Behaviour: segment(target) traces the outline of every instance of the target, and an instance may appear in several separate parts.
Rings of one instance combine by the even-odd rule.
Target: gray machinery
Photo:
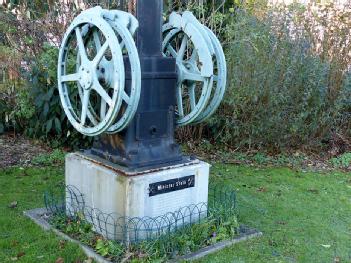
[[[174,139],[174,131],[177,126],[201,123],[211,116],[218,107],[224,95],[226,84],[226,62],[220,42],[212,31],[197,20],[191,12],[172,13],[166,23],[162,26],[162,1],[157,0],[137,1],[136,17],[129,13],[116,10],[107,10],[97,7],[86,10],[76,17],[65,33],[59,53],[58,68],[58,86],[62,106],[70,122],[78,132],[88,136],[96,136],[94,146],[87,153],[131,169],[166,166],[190,161],[182,155]]]

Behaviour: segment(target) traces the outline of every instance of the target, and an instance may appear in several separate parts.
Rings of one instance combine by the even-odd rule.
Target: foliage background
[[[265,1],[208,1],[200,0],[180,1],[171,1],[165,0],[165,18],[170,11],[189,9],[205,24],[209,26],[220,38],[225,51],[228,65],[228,86],[225,98],[220,108],[208,122],[195,126],[190,126],[178,129],[177,136],[180,141],[194,140],[196,144],[201,144],[205,141],[222,145],[229,149],[249,151],[264,150],[273,153],[298,149],[309,150],[327,149],[333,154],[343,153],[349,146],[351,74],[350,75],[351,47],[350,43],[351,17],[350,6],[339,7],[333,4],[323,5],[319,4],[280,6],[271,6]],[[56,70],[57,46],[68,24],[81,9],[98,4],[112,8],[120,7],[121,3],[117,1],[81,1],[64,6],[58,1],[9,1],[0,8],[0,70],[13,74],[0,84],[0,132],[7,130],[23,133],[29,136],[44,139],[56,145],[64,144],[82,148],[90,144],[92,140],[76,133],[69,124],[60,107],[56,87]],[[123,7],[128,2],[122,1]]]

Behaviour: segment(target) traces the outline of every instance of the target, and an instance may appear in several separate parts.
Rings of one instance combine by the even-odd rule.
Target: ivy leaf
[[[45,118],[48,114],[49,110],[49,104],[47,101],[44,105],[43,114]]]
[[[50,101],[50,100],[52,97],[54,92],[54,88],[50,88],[52,89],[48,89],[50,90],[45,94],[44,99],[46,101]]]
[[[54,119],[50,119],[46,124],[46,133],[49,133],[52,128],[53,120]]]
[[[44,102],[43,97],[44,96],[40,95],[36,97],[34,101],[35,105],[40,108],[40,106],[41,108]]]
[[[57,133],[61,133],[62,131],[61,123],[60,122],[58,118],[56,116],[55,118],[55,125],[56,131]]]

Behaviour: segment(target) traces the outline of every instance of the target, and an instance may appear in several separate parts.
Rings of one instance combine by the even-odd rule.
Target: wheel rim
[[[209,36],[212,42],[214,49],[216,61],[216,66],[217,70],[217,74],[215,73],[213,78],[214,84],[214,93],[212,99],[209,103],[205,110],[199,114],[194,123],[199,123],[204,121],[210,117],[216,111],[220,104],[224,96],[226,88],[227,71],[226,62],[225,56],[220,42],[214,33],[208,28],[205,25],[204,28]]]
[[[106,19],[121,39],[121,43],[123,43],[123,46],[127,51],[126,55],[128,56],[130,64],[131,79],[131,83],[130,87],[125,87],[122,97],[123,103],[123,112],[117,122],[116,122],[105,132],[110,133],[116,133],[124,129],[128,125],[135,115],[139,102],[140,98],[141,86],[141,72],[140,61],[138,53],[132,34],[136,29],[134,26],[131,32],[122,24],[123,20],[129,19],[133,19],[130,14],[119,11],[117,12],[111,12],[119,15],[113,20]],[[119,19],[122,19],[121,23]]]
[[[113,122],[120,108],[122,101],[122,92],[124,85],[124,70],[123,57],[121,51],[118,47],[118,40],[109,24],[90,10],[87,10],[79,15],[72,23],[69,27],[63,39],[59,54],[58,67],[58,85],[62,106],[70,122],[79,132],[88,136],[94,136],[105,132]],[[95,28],[101,32],[105,38],[105,42],[101,45],[101,49],[97,51],[94,58],[90,60],[88,55],[87,48],[84,43],[82,31],[88,29]],[[100,83],[98,77],[98,67],[102,61],[106,53],[110,53],[112,69],[110,74],[113,79],[110,84],[112,88],[110,95]],[[94,116],[89,109],[90,97],[93,90],[108,106],[104,115],[100,113],[100,119],[96,119],[96,115]],[[81,62],[78,69],[75,73],[67,73],[68,66],[70,45],[75,37],[76,42],[77,54],[80,58]],[[67,83],[76,83],[80,92],[81,109],[75,109],[71,102],[70,91]],[[94,8],[96,11],[102,10]]]
[[[189,124],[194,121],[199,114],[203,111],[206,106],[211,94],[213,68],[211,63],[208,62],[212,61],[210,53],[207,47],[201,44],[205,41],[194,25],[188,24],[183,28],[177,28],[169,29],[172,27],[166,24],[163,28],[164,32],[163,51],[164,55],[176,58],[176,62],[178,71],[177,92],[177,97],[178,117],[177,124],[181,126]],[[182,39],[178,50],[171,42],[180,35],[182,35]],[[183,101],[184,95],[188,98],[188,107],[191,112],[185,113],[184,110]],[[191,56],[185,59],[185,53],[188,45],[193,45],[193,48]],[[201,87],[201,92],[196,92],[195,89],[199,86],[199,82]],[[182,91],[186,88],[188,89],[188,95]]]

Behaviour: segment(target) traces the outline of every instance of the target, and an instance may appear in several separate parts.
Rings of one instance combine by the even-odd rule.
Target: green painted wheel
[[[210,117],[216,111],[220,104],[223,99],[225,93],[226,87],[227,73],[227,69],[225,56],[220,42],[214,33],[208,28],[204,25],[204,29],[211,39],[215,54],[214,61],[214,79],[213,77],[214,84],[214,88],[212,89],[212,93],[211,99],[205,110],[195,119],[194,123],[199,123],[204,121]]]
[[[130,63],[131,80],[131,84],[129,87],[125,86],[122,96],[123,101],[121,110],[115,122],[107,131],[107,133],[117,133],[124,129],[128,125],[135,115],[139,102],[141,90],[141,72],[140,61],[137,48],[136,48],[133,36],[138,27],[138,20],[132,15],[122,11],[114,10],[112,11],[107,11],[104,15],[104,19],[111,25],[119,39],[121,39],[120,45],[125,59],[127,56]]]
[[[99,6],[85,11],[75,18],[65,33],[59,52],[58,67],[58,86],[61,103],[69,121],[79,132],[88,136],[94,136],[105,132],[111,125],[114,121],[119,111],[122,104],[122,95],[125,79],[123,56],[113,29],[102,17],[102,10]],[[95,45],[88,46],[83,36],[90,35],[95,36],[97,31],[103,40],[99,49]],[[104,85],[101,82],[101,75],[100,66],[108,60],[110,64],[109,71],[104,80],[108,84]],[[95,110],[99,112],[91,115],[90,109],[90,105],[96,105],[99,101],[103,104],[107,105],[104,114],[100,108]],[[79,96],[72,96],[78,92]],[[76,66],[79,60],[79,67]]]
[[[75,25],[75,21],[81,19],[89,22],[80,24],[80,31],[81,45],[88,57],[92,54],[100,56],[98,61],[91,71],[92,78],[94,81],[89,88],[89,94],[86,96],[86,84],[71,78],[68,82],[74,82],[78,92],[78,102],[83,101],[82,106],[81,115],[86,114],[84,125],[81,125],[74,122],[76,118],[68,115],[70,120],[77,130],[86,135],[92,136],[104,133],[116,133],[122,130],[127,126],[134,116],[139,102],[141,87],[141,74],[140,63],[137,49],[132,36],[138,27],[138,22],[135,17],[127,13],[117,10],[109,11],[97,7],[85,11],[74,20],[71,26]],[[76,72],[80,72],[81,68],[86,68],[89,63],[89,59],[83,59],[84,53],[78,52],[76,56]],[[132,76],[131,85],[125,86],[125,68],[123,57],[128,57],[130,62],[128,66]],[[59,76],[63,75],[62,70],[66,72],[69,67],[67,61],[73,61],[69,57],[70,52],[64,52],[69,49],[67,40],[63,45],[63,54],[66,54],[65,65],[59,72]],[[69,94],[65,78],[61,78],[60,83],[63,83],[62,87],[66,89],[65,93]],[[112,109],[111,103],[107,100],[107,96],[112,96],[111,101],[114,102],[113,114],[110,113]],[[63,104],[67,105],[71,102],[66,100]],[[94,93],[94,89],[99,89],[100,92]],[[101,92],[104,92],[104,96],[99,96]],[[93,23],[98,20],[98,26]],[[118,54],[118,60],[114,54]],[[74,112],[75,116],[79,115]],[[59,61],[63,61],[61,57]],[[107,42],[109,43],[106,49]]]
[[[213,79],[213,74],[212,57],[207,45],[204,46],[205,40],[201,33],[194,24],[183,20],[178,14],[174,13],[170,16],[169,22],[163,26],[164,38],[162,48],[165,56],[174,57],[176,60],[178,76],[177,87],[177,111],[178,115],[177,124],[181,126],[192,123],[205,108],[211,95],[211,90]]]
[[[206,45],[211,55],[211,62],[207,61],[207,66],[211,64],[213,72],[212,76],[213,80],[211,84],[211,95],[207,102],[195,119],[192,119],[191,123],[196,124],[204,121],[212,115],[218,108],[223,98],[226,88],[226,84],[227,72],[225,56],[220,42],[213,32],[208,28],[200,23],[192,13],[188,11],[186,11],[180,14],[174,12],[170,15],[169,22],[163,26],[163,31],[166,41],[168,41],[169,35],[174,34],[175,29],[182,30],[188,26],[191,25],[196,28],[203,38],[202,42],[197,45]],[[192,98],[194,96],[194,83],[187,82],[187,87]],[[166,55],[174,53],[173,57],[176,57],[173,50],[166,50]],[[178,71],[180,76],[182,75],[181,71]],[[178,93],[177,98],[180,97]],[[190,58],[194,60],[194,57]],[[190,100],[194,102],[194,99]],[[184,123],[189,124],[190,122]]]

